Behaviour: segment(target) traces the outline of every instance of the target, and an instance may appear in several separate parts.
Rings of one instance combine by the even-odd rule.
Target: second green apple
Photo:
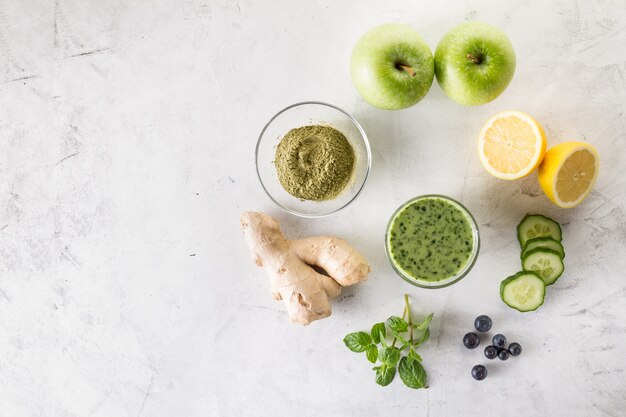
[[[435,71],[438,83],[447,95],[456,102],[465,105],[480,105],[492,101],[502,93],[509,84],[515,71],[516,59],[512,45],[507,36],[499,28],[480,22],[470,22],[459,25],[446,33],[439,43],[435,52]]]

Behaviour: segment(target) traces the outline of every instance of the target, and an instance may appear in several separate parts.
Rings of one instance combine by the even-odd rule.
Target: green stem
[[[412,348],[413,342],[413,331],[411,314],[410,309],[409,298],[408,294],[404,294],[405,302],[405,308],[408,314],[408,323],[410,340],[411,344],[411,348]]]

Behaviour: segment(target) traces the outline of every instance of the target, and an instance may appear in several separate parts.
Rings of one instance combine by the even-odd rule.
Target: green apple
[[[512,45],[507,36],[499,28],[480,22],[472,22],[459,25],[446,33],[437,46],[435,53],[435,71],[438,83],[447,95],[456,102],[465,105],[480,105],[492,101],[504,91],[514,75],[516,59]]]
[[[434,76],[434,62],[432,52],[420,35],[411,27],[401,24],[388,23],[374,27],[362,36],[354,48],[351,58],[351,76],[356,89],[367,102],[379,108],[391,110],[406,108],[415,104],[423,98],[431,87]]]

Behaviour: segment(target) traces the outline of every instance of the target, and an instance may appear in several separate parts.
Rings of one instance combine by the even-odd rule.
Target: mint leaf
[[[367,348],[366,353],[367,359],[372,363],[376,363],[376,362],[378,358],[378,348],[376,345],[372,344]]]
[[[418,361],[421,362],[422,362],[422,359],[420,355],[415,352],[415,350],[411,349],[410,350],[408,356],[408,357]]]
[[[413,325],[413,327],[414,329],[423,330],[427,328],[430,324],[432,320],[433,316],[433,313],[432,313],[428,315],[421,323]]]
[[[372,343],[370,335],[364,332],[356,332],[348,334],[344,337],[343,341],[346,346],[353,352],[362,352],[366,350]]]
[[[427,388],[426,383],[426,373],[420,362],[409,357],[403,357],[400,361],[398,368],[399,374],[404,384],[411,388],[418,389],[423,388]]]
[[[419,339],[414,342],[414,346],[416,347],[420,345],[428,340],[430,336],[430,330],[428,327],[424,332],[420,339]]]
[[[387,347],[381,349],[379,356],[379,360],[385,365],[390,366],[395,366],[400,359],[401,354],[399,349],[395,347]]]
[[[382,386],[387,386],[393,379],[395,375],[396,371],[396,366],[388,366],[384,365],[376,368],[376,375],[375,379],[376,383]]]
[[[385,338],[386,334],[386,331],[384,335],[383,332],[379,332],[380,344],[381,342],[382,346],[387,347],[388,345]]]
[[[381,322],[382,323],[378,323],[374,324],[371,330],[371,337],[375,344],[376,343],[380,343],[382,337],[383,339],[386,335],[386,329],[385,324]]]
[[[387,324],[390,328],[391,329],[397,332],[406,332],[408,327],[407,326],[407,322],[403,319],[397,316],[392,316],[387,319]]]

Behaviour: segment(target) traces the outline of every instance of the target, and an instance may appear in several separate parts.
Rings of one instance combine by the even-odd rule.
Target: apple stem
[[[414,77],[417,75],[416,71],[411,67],[403,64],[399,64],[395,67],[405,72],[411,76]]]
[[[480,54],[476,56],[472,54],[467,54],[466,57],[475,64],[481,64],[482,62],[482,58],[484,58]]]

